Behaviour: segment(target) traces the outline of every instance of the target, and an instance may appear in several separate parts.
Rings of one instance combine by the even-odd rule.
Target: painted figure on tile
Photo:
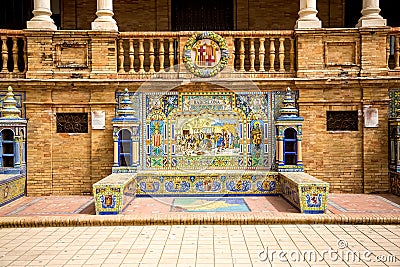
[[[222,151],[225,147],[225,140],[223,134],[219,134],[218,132],[217,137],[217,152],[221,152],[221,149]]]
[[[152,143],[153,147],[160,147],[162,143],[162,136],[159,129],[159,123],[155,123],[154,126],[154,132],[152,138]]]
[[[262,143],[262,132],[260,126],[260,122],[256,121],[253,125],[251,129],[251,140],[253,144],[254,144],[257,149],[260,149],[260,147]]]
[[[239,136],[236,132],[236,134],[233,141],[233,147],[234,149],[238,149],[240,145],[239,144],[240,137]]]

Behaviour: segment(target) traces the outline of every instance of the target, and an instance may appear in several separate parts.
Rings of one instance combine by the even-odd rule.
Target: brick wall
[[[304,88],[299,88],[300,92],[299,106],[300,115],[304,117],[303,136],[303,160],[305,172],[306,172],[331,184],[330,192],[340,192],[363,193],[363,166],[362,159],[363,147],[362,130],[362,117],[359,116],[358,131],[347,131],[339,132],[327,131],[326,122],[326,115],[327,111],[342,111],[353,110],[357,111],[361,109],[361,103],[360,101],[361,93],[359,88],[355,87],[340,88],[342,85],[336,85],[337,88],[327,88],[321,84],[318,86],[311,86]]]
[[[278,29],[293,29],[298,17],[299,5],[299,1],[289,1],[283,2],[279,0],[270,0],[266,1],[252,0],[236,0],[234,3],[234,26],[235,30],[255,30]],[[170,30],[171,4],[171,0],[121,0],[113,2],[114,12],[114,17],[116,20],[120,31],[165,31]],[[63,29],[90,29],[91,23],[96,17],[96,0],[86,0],[74,1],[68,1],[64,0],[62,4],[62,25]],[[344,23],[344,0],[317,0],[318,17],[322,20],[323,27],[341,27]]]
[[[50,195],[83,194],[90,193],[92,184],[110,174],[113,160],[112,119],[115,114],[115,91],[121,91],[125,86],[134,92],[141,82],[130,82],[122,84],[115,82],[79,82],[68,83],[60,81],[56,82],[47,81],[38,83],[27,82],[13,85],[16,91],[27,91],[26,111],[28,120],[28,195]],[[275,90],[289,85],[300,92],[299,105],[300,115],[304,117],[303,132],[303,161],[306,172],[331,184],[331,192],[363,193],[388,191],[387,132],[387,86],[378,87],[376,83],[369,81],[366,85],[355,82],[343,83],[337,82],[327,85],[317,81],[296,81],[296,85],[280,83],[280,87],[272,88],[266,82],[259,82],[259,87],[263,90]],[[77,134],[56,133],[56,112],[89,112],[89,132]],[[355,110],[359,112],[358,131],[331,132],[326,129],[326,111]],[[364,128],[362,112],[365,105],[379,109],[379,128]],[[90,112],[99,110],[106,111],[106,130],[91,130]],[[182,90],[194,90],[191,86]]]
[[[69,83],[43,82],[37,85],[13,85],[17,93],[20,89],[26,92],[26,115],[29,120],[27,147],[28,158],[27,163],[28,180],[27,192],[28,196],[45,195],[72,195],[92,193],[92,184],[110,174],[113,160],[112,119],[115,114],[115,94],[116,86],[108,84],[99,85],[81,84],[75,87]],[[56,133],[56,116],[58,112],[64,113],[73,112],[84,112],[89,114],[89,133]],[[106,130],[91,130],[91,111],[104,110],[106,114]]]

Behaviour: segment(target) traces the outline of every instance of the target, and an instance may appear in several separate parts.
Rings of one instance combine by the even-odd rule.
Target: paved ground
[[[330,194],[327,215],[307,215],[301,214],[281,197],[244,197],[249,212],[182,212],[182,209],[173,208],[174,198],[137,198],[127,206],[121,216],[94,216],[93,198],[89,196],[63,197],[25,197],[0,208],[0,266],[200,266],[379,266],[400,266],[400,197],[388,194],[376,195]],[[376,224],[385,223],[384,225],[368,225],[367,222]],[[76,226],[82,227],[59,227],[57,226]],[[356,222],[361,225],[348,225]]]
[[[0,208],[0,216],[37,216],[60,215],[95,214],[93,197],[89,196],[52,196],[50,197],[25,197],[17,200],[5,206]],[[354,214],[362,216],[377,214],[385,214],[400,215],[400,197],[389,194],[369,195],[371,194],[329,194],[328,214]],[[133,215],[137,214],[144,215],[161,214],[166,215],[183,214],[175,209],[171,209],[174,198],[158,197],[160,198],[153,197],[151,198],[136,198],[124,209],[123,215]],[[298,210],[281,197],[273,196],[267,196],[263,197],[243,197],[251,213],[284,214],[298,214]]]
[[[272,266],[299,266],[400,266],[400,226],[396,225],[278,225],[227,225],[191,226],[176,225],[172,226],[120,226],[98,227],[0,228],[0,266],[186,266]]]

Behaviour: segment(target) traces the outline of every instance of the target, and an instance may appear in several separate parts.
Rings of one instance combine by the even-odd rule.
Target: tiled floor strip
[[[18,228],[0,229],[0,266],[186,266],[271,266],[327,266],[400,266],[400,225],[364,225],[360,226],[344,225],[198,225],[189,226],[175,225],[173,226],[130,226],[46,228]]]

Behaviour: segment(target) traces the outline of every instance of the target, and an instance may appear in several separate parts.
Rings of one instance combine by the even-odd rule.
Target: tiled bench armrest
[[[26,178],[25,174],[0,174],[0,207],[5,205],[25,195],[25,182]]]
[[[325,213],[327,206],[329,187],[329,183],[325,182],[310,175],[302,172],[287,172],[283,173],[280,173],[281,177],[282,195],[290,202],[299,209],[301,213],[308,213],[312,214]]]
[[[120,214],[125,206],[135,197],[136,187],[136,174],[132,173],[115,173],[110,175],[99,181],[93,185],[93,192],[95,201],[96,213],[97,215],[116,214]]]

